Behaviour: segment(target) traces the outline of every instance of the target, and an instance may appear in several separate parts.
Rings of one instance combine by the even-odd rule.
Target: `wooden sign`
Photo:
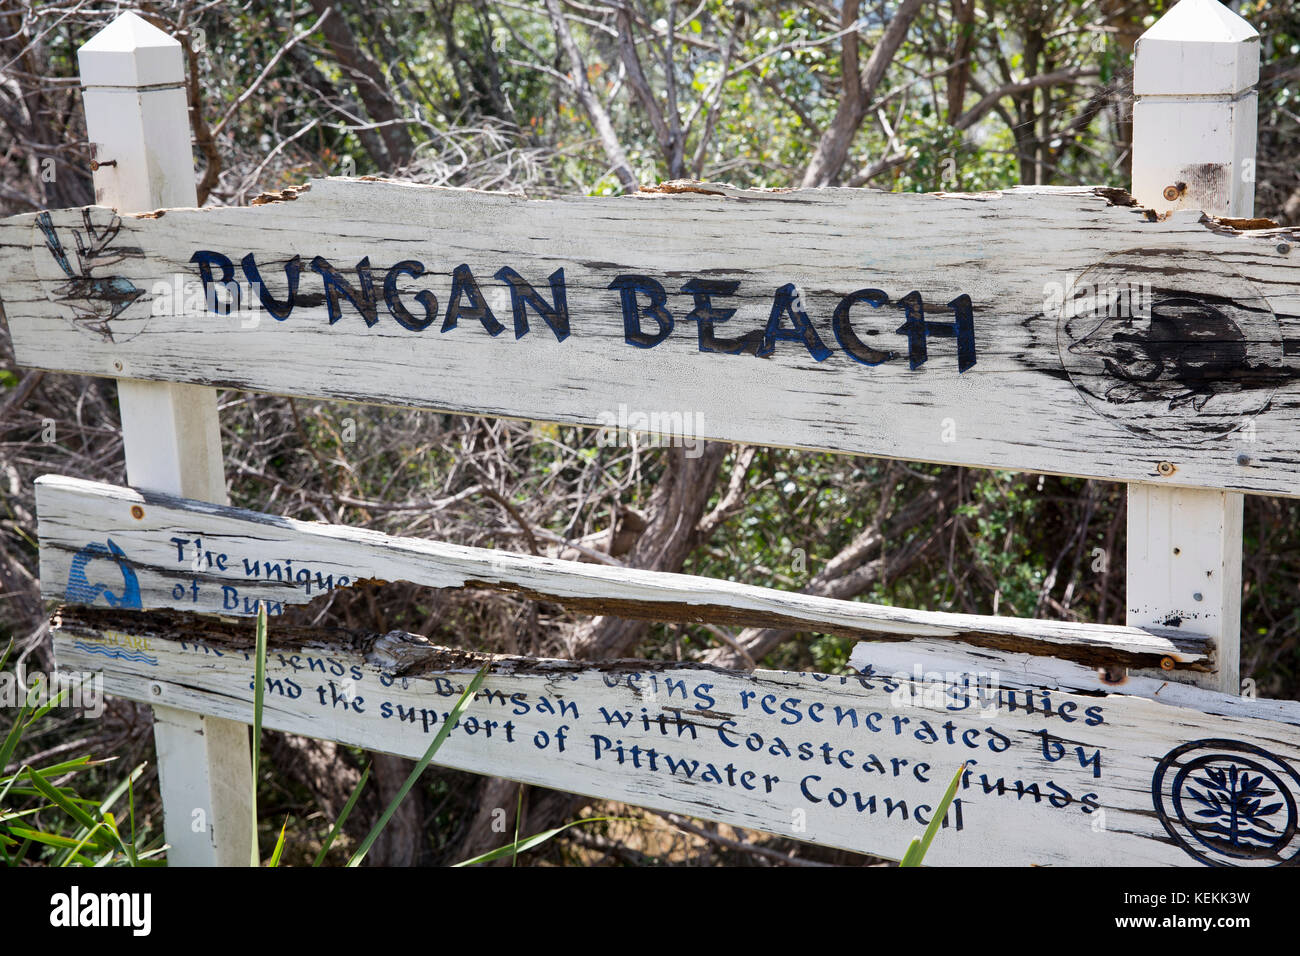
[[[1053,622],[939,614],[820,599],[694,577],[564,562],[311,523],[49,475],[37,484],[44,596],[63,603],[54,638],[60,669],[102,671],[108,693],[228,720],[251,719],[250,616],[262,600],[278,611],[365,580],[403,580],[434,587],[491,587],[588,610],[658,619],[782,625],[912,643],[859,644],[854,677],[766,672],[736,674],[706,667],[641,661],[591,664],[501,658],[480,697],[438,756],[444,765],[726,822],[847,849],[898,857],[929,814],[957,766],[972,760],[935,861],[951,863],[1287,863],[1300,851],[1295,812],[1300,798],[1300,704],[1252,701],[1131,677],[1117,688],[1096,678],[1098,663],[1208,667],[1210,647],[1184,635]],[[402,633],[358,635],[331,628],[293,628],[272,617],[266,726],[411,757],[421,757],[478,660]]]
[[[120,217],[105,207],[42,213],[0,221],[0,292],[20,365],[118,377],[182,382],[598,426],[614,437],[638,430],[689,443],[710,439],[1300,496],[1300,269],[1285,230],[1238,231],[1192,212],[1155,222],[1120,191],[1100,188],[1023,189],[972,195],[885,194],[859,190],[747,191],[698,183],[683,193],[547,201],[385,182],[325,180],[256,207],[183,210]]]
[[[732,824],[815,843],[897,858],[931,818],[948,781],[965,761],[971,763],[926,862],[950,865],[1287,865],[1300,859],[1300,715],[1237,702],[1233,716],[1220,716],[1143,699],[1001,685],[999,671],[934,672],[871,666],[877,645],[861,646],[855,676],[760,671],[742,675],[697,665],[630,661],[595,664],[499,657],[481,691],[435,757],[440,765]],[[413,758],[422,756],[481,659],[398,632],[378,635],[272,625],[266,675],[264,726]],[[67,607],[56,620],[55,647],[62,668],[102,670],[107,693],[249,723],[253,696],[252,626],[186,614]],[[1222,695],[1193,691],[1212,704]]]
[[[694,576],[580,563],[387,535],[372,531],[303,521],[58,476],[42,476],[36,486],[43,596],[49,601],[146,610],[169,609],[235,617],[256,615],[258,602],[266,602],[271,616],[363,581],[404,581],[436,588],[485,587],[558,603],[577,611],[663,621],[705,622],[736,626],[785,626],[818,632],[891,639],[948,638],[1005,650],[1032,650],[1094,664],[1143,666],[1198,671],[1212,666],[1211,642],[1174,628],[1149,629],[923,611],[806,595]]]

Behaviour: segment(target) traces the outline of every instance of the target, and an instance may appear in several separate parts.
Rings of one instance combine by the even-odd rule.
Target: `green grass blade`
[[[20,811],[8,812],[0,812],[0,825],[13,820],[39,813],[44,810],[49,809],[47,805],[40,805]]]
[[[76,847],[80,842],[72,838],[20,826],[15,826],[10,831],[15,835],[29,841],[60,848]],[[84,864],[92,862],[82,856],[81,860]]]
[[[285,843],[286,828],[290,818],[287,814],[268,865],[272,868],[278,868]]]
[[[110,821],[109,828],[116,838],[118,845],[128,857],[134,858],[133,848],[128,846],[122,839],[117,827],[111,823],[111,811],[112,807],[133,782],[143,771],[145,764],[141,763],[99,803],[98,808],[101,818],[106,818]],[[83,826],[76,836],[80,837],[86,835],[89,831]],[[76,854],[74,852],[69,854],[58,865],[66,865],[68,857]],[[132,831],[134,831],[134,822],[132,818]]]
[[[45,704],[41,705],[35,710],[27,721],[27,725],[30,726],[43,717],[51,710],[62,703],[70,691],[70,688],[65,688],[48,700]],[[33,685],[32,690],[34,691],[38,685]]]
[[[44,778],[59,777],[71,772],[88,769],[112,762],[116,757],[92,762],[88,754],[74,759],[55,764],[33,769]]]
[[[920,866],[920,860],[922,859],[921,844],[921,839],[918,837],[912,839],[902,859],[899,864],[900,867],[913,867]]]
[[[25,701],[20,707],[14,723],[0,748],[0,773],[7,766],[20,739],[25,726],[24,720],[28,710],[27,702]]]
[[[465,861],[452,865],[456,867],[464,867],[492,861],[511,854],[515,855],[533,848],[551,839],[560,833],[572,827],[595,822],[626,820],[630,822],[633,818],[595,817],[574,821],[557,828],[541,832],[521,841],[517,839],[510,844]]]
[[[129,773],[104,799],[99,805],[100,813],[110,812],[115,804],[128,789],[131,785],[143,772],[146,764],[142,762]]]
[[[61,790],[51,785],[38,774],[29,768],[27,772],[27,777],[41,794],[56,804],[85,828],[94,829],[98,823],[95,819]]]
[[[80,839],[76,846],[71,849],[59,863],[58,866],[63,867],[67,866],[73,860],[77,859],[81,856],[80,851],[85,845],[89,843],[99,829],[103,828],[104,824],[96,824],[96,825],[83,835],[79,835]],[[111,856],[114,850],[110,847],[107,853]],[[102,849],[102,847],[96,845],[96,849]]]
[[[522,807],[522,784],[520,784],[518,791],[515,823],[514,838],[514,845],[517,847],[519,843],[519,830]],[[517,867],[518,852],[516,848],[512,861],[512,867]]]
[[[2,808],[5,800],[17,781],[25,771],[29,769],[28,764],[23,764],[11,775],[3,780],[3,789],[0,789],[0,808]],[[16,792],[21,792],[21,788]]]
[[[131,839],[130,848],[131,866],[139,866],[139,858],[137,852],[137,846],[138,838],[136,829],[134,799],[133,794],[133,784],[136,777],[144,768],[146,764],[142,763],[128,778],[128,799]]]
[[[468,685],[452,709],[426,752],[362,843],[347,863],[348,867],[359,866],[371,847],[417,780],[424,771],[450,732],[451,727],[457,724],[489,672],[490,662],[482,667]]]
[[[349,797],[337,820],[331,829],[322,847],[313,862],[312,867],[320,867],[332,845],[355,806],[368,780],[371,770],[371,766],[367,765]]]
[[[251,865],[255,867],[260,866],[260,859],[258,834],[257,791],[260,758],[261,738],[265,685],[267,630],[266,602],[259,601],[256,628],[255,698],[254,703],[254,721],[252,735],[252,790],[250,803],[252,808],[252,832]]]
[[[965,761],[955,774],[929,824],[919,842],[914,839],[899,866],[920,866],[931,844],[941,827],[968,765]],[[908,859],[913,857],[913,850],[916,851],[913,862]]]

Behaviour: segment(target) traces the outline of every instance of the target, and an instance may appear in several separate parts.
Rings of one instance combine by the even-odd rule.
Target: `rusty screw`
[[[1183,182],[1178,183],[1165,187],[1163,191],[1163,196],[1166,201],[1173,202],[1180,198],[1187,188],[1187,184]]]
[[[1166,461],[1162,461],[1157,464],[1157,472],[1160,476],[1167,477],[1173,475],[1176,470],[1175,466],[1172,462]]]
[[[131,507],[131,513],[132,517],[138,520],[143,519],[144,515],[144,511],[142,507],[137,505]]]
[[[92,171],[97,171],[99,168],[111,166],[116,167],[117,163],[117,160],[99,161],[92,160],[90,164]]]
[[[1166,656],[1161,659],[1161,668],[1167,671],[1175,669],[1176,663],[1172,657]]]

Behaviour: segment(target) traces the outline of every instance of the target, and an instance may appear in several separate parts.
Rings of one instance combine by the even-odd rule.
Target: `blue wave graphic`
[[[151,666],[157,666],[158,660],[141,652],[124,650],[120,648],[110,648],[98,645],[93,645],[78,641],[73,641],[74,647],[92,653],[100,654],[110,658],[117,658],[134,662],[145,663]]]

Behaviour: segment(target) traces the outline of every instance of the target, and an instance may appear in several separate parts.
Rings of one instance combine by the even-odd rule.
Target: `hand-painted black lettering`
[[[699,278],[693,278],[680,288],[682,292],[694,296],[694,308],[684,319],[698,322],[698,347],[700,352],[714,352],[733,355],[742,353],[755,354],[762,345],[764,337],[763,330],[753,330],[735,338],[720,337],[715,334],[715,324],[729,320],[737,310],[733,308],[719,308],[712,303],[711,296],[734,296],[740,283],[736,280],[711,280]]]
[[[397,286],[398,278],[403,275],[418,278],[424,274],[425,268],[421,262],[413,260],[403,260],[390,268],[386,275],[384,285],[384,298],[390,313],[399,324],[412,331],[422,331],[428,328],[436,318],[438,307],[436,295],[430,290],[421,290],[414,297],[424,310],[424,319],[417,319],[402,302]]]
[[[897,357],[897,352],[875,349],[865,344],[852,327],[850,320],[850,311],[855,304],[863,302],[875,309],[888,303],[888,295],[880,289],[862,289],[845,296],[838,305],[833,316],[833,331],[839,345],[854,361],[870,366],[880,365]],[[874,335],[879,334],[874,330],[867,330],[866,335]]]
[[[823,343],[798,299],[799,295],[793,283],[781,286],[775,293],[772,308],[763,338],[763,344],[756,353],[760,357],[768,357],[774,353],[776,341],[792,341],[802,343],[817,362],[822,362],[832,354],[831,350]],[[784,328],[780,322],[785,314],[790,315],[794,328]]]
[[[278,301],[267,291],[256,262],[254,254],[250,252],[241,259],[242,270],[251,288],[255,290],[263,307],[278,321],[285,321],[292,312],[295,305],[301,268],[301,257],[297,255],[283,264],[287,279],[287,297],[283,303]]]
[[[218,252],[207,250],[197,250],[188,261],[197,264],[204,289],[204,296],[207,310],[219,315],[228,315],[232,312],[237,312],[240,304],[239,288],[233,277],[233,264],[229,258]],[[224,289],[229,299],[220,303],[215,293],[216,289]],[[214,279],[211,269],[215,265],[221,269],[221,279]]]
[[[546,323],[559,341],[563,341],[570,335],[570,321],[567,301],[564,270],[559,268],[548,277],[553,300],[549,305],[529,282],[510,266],[504,266],[494,274],[494,278],[509,283],[516,341],[530,331],[527,315],[527,307],[531,306]]]
[[[477,283],[469,266],[464,263],[455,268],[452,277],[452,286],[446,313],[441,329],[443,333],[456,328],[459,318],[478,319],[493,337],[501,333],[505,327],[495,317],[482,295]],[[466,300],[467,305],[462,303],[462,299]]]
[[[664,307],[667,295],[662,285],[648,276],[629,274],[624,274],[616,277],[607,288],[618,290],[620,294],[626,342],[639,348],[651,348],[663,341],[672,332],[674,323],[671,315]],[[645,333],[640,325],[642,317],[653,318],[658,326],[658,332],[654,334]],[[641,307],[638,296],[642,294],[649,298],[649,304]]]
[[[954,310],[954,322],[926,321],[923,303],[919,292],[913,291],[904,296],[897,304],[905,312],[905,322],[895,331],[907,335],[909,344],[909,360],[911,369],[915,370],[928,360],[927,337],[932,336],[957,339],[958,352],[958,371],[963,372],[976,365],[976,350],[974,334],[973,307],[969,295],[962,294],[947,304]]]
[[[356,272],[361,290],[356,290],[328,260],[318,255],[312,259],[311,266],[323,279],[330,325],[337,323],[343,317],[340,300],[345,298],[360,312],[368,327],[373,327],[378,322],[377,305],[369,256],[362,258],[356,265]]]

